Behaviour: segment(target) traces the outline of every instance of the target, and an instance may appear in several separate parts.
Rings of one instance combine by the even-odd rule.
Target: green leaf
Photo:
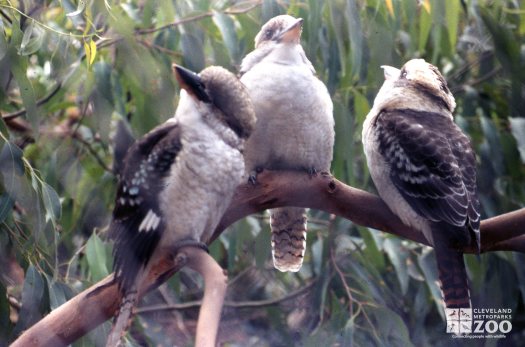
[[[365,36],[362,29],[361,19],[359,15],[360,13],[358,4],[356,0],[347,0],[347,3],[345,15],[348,22],[347,34],[350,40],[350,52],[352,67],[352,76],[358,76],[361,71],[361,66],[364,52],[363,47],[363,40]]]
[[[8,44],[6,40],[6,38],[3,33],[4,33],[6,28],[5,28],[2,17],[1,19],[0,17],[0,30],[2,34],[0,34],[0,61],[5,57],[8,51]]]
[[[92,281],[96,282],[104,278],[109,274],[107,263],[108,261],[107,256],[106,247],[103,242],[96,233],[93,233],[89,239],[86,245],[86,256],[89,269],[92,277]]]
[[[330,21],[331,27],[333,31],[337,45],[337,49],[339,57],[339,61],[341,65],[341,74],[343,78],[348,75],[347,79],[351,77],[347,72],[348,66],[350,59],[347,59],[347,50],[345,46],[345,41],[347,38],[346,31],[344,26],[345,22],[344,14],[339,7],[335,2],[330,1],[328,4],[330,11]]]
[[[378,233],[380,232],[367,228],[363,227],[359,227],[358,229],[363,240],[366,246],[364,250],[366,256],[380,272],[382,270],[385,268],[385,262],[383,254],[380,250],[380,247],[382,247],[382,244],[378,244],[379,240],[375,237],[374,238],[374,233]]]
[[[434,253],[431,249],[427,248],[418,257],[418,263],[424,274],[426,281],[431,293],[438,311],[443,320],[445,320],[444,313],[442,305],[442,298],[440,289],[438,284],[439,282],[437,266]]]
[[[0,346],[8,346],[8,339],[12,328],[12,324],[9,319],[10,307],[8,300],[8,296],[7,294],[6,287],[0,284],[0,325],[3,329],[0,329]]]
[[[418,49],[421,55],[425,52],[425,48],[429,37],[432,26],[432,17],[430,11],[422,10],[420,11],[419,24],[419,32]]]
[[[0,151],[0,172],[4,173],[15,174],[20,176],[24,174],[25,170],[25,167],[23,159],[23,153],[21,149],[17,146],[9,142],[5,142]],[[4,177],[4,182],[6,182],[11,178],[7,177]]]
[[[278,15],[283,14],[283,10],[279,7],[278,2],[275,0],[263,0],[262,7],[262,19],[263,23],[274,17]]]
[[[184,32],[181,38],[181,42],[183,57],[183,62],[184,66],[195,72],[200,72],[205,66],[205,57],[203,47],[203,43],[201,39],[196,35],[192,33]]]
[[[78,0],[77,8],[76,11],[72,12],[66,14],[67,17],[71,17],[76,16],[80,14],[85,10],[86,6],[88,0]]]
[[[110,127],[112,115],[115,110],[113,93],[111,79],[111,67],[105,61],[99,61],[93,65],[93,69],[95,76],[95,87],[91,96],[94,112],[93,116],[96,121],[96,125],[95,126],[99,134],[103,140],[105,142],[109,141],[110,131]]]
[[[43,316],[43,311],[41,308],[45,291],[45,285],[43,277],[33,265],[30,265],[27,270],[22,292],[22,306],[19,315],[19,320],[15,326],[14,333],[17,334],[33,325],[35,323]]]
[[[356,120],[361,124],[363,123],[366,117],[370,110],[370,105],[367,99],[363,94],[358,91],[354,89],[351,91],[353,92],[354,100],[354,107]]]
[[[38,51],[42,45],[44,36],[44,32],[36,25],[34,20],[30,20],[29,24],[26,28],[24,32],[18,53],[23,56],[30,55]]]
[[[407,267],[408,252],[406,248],[402,246],[400,239],[394,238],[387,238],[384,243],[384,248],[386,252],[396,271],[396,274],[400,284],[402,292],[404,295],[407,293],[409,281],[409,277]]]
[[[39,115],[38,117],[37,109],[36,98],[33,86],[27,76],[28,62],[27,57],[21,57],[12,53],[11,59],[12,63],[11,67],[11,71],[19,87],[20,94],[22,98],[23,103],[26,110],[26,114],[30,122],[33,129],[38,129]],[[39,132],[33,132],[33,136],[37,136]]]
[[[525,255],[521,253],[515,252],[512,253],[516,265],[515,268],[518,280],[519,280],[519,285],[518,285],[522,298],[523,301],[525,301]]]
[[[2,117],[0,117],[0,144],[3,144],[6,140],[8,136],[9,132],[6,124]]]
[[[509,117],[510,127],[511,125],[511,131],[517,143],[520,156],[521,160],[525,165],[525,118]]]
[[[260,226],[262,222],[258,221],[252,217],[246,217],[252,219],[252,223],[257,223],[259,231],[257,235],[254,240],[256,245],[266,245],[266,247],[262,246],[256,247],[254,256],[256,264],[258,268],[264,268],[265,263],[271,258],[271,233],[266,226],[262,228]]]
[[[374,327],[381,335],[383,342],[390,346],[404,346],[408,347],[414,345],[411,341],[407,326],[399,314],[385,306],[379,306],[377,307],[371,307],[368,311],[371,315],[374,322],[375,322]]]
[[[44,207],[46,211],[46,219],[50,220],[54,223],[60,219],[61,215],[61,204],[59,196],[53,188],[45,182],[43,182],[41,187],[42,191],[42,198],[44,203]]]
[[[64,284],[57,281],[47,276],[46,276],[48,287],[50,305],[51,311],[57,308],[63,304],[68,301],[69,298],[73,296],[70,288]]]
[[[460,0],[454,0],[452,1],[445,1],[446,20],[447,30],[449,35],[449,39],[450,47],[454,48],[456,45],[458,34],[458,28],[460,9]]]
[[[11,212],[14,204],[14,200],[7,194],[3,194],[1,195],[0,196],[0,223],[4,222],[4,221]]]
[[[213,21],[220,31],[225,45],[227,47],[231,61],[235,64],[238,64],[240,60],[240,55],[238,47],[238,40],[237,35],[235,30],[235,26],[234,22],[231,17],[223,13],[213,11]]]

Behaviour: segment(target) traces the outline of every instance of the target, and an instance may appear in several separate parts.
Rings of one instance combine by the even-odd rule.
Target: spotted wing
[[[114,252],[114,265],[115,277],[121,290],[131,287],[140,269],[146,266],[158,244],[164,228],[163,217],[159,205],[159,195],[162,191],[165,179],[170,174],[170,169],[182,147],[180,136],[180,127],[174,123],[166,123],[156,128],[147,134],[130,148],[125,158],[124,166],[118,186],[110,232],[115,241]]]
[[[474,237],[479,247],[479,204],[476,192],[475,156],[472,150],[469,139],[461,131],[450,118],[440,114],[406,109],[398,109],[391,111],[383,111],[377,118],[376,125],[378,133],[379,149],[390,167],[390,177],[395,186],[413,209],[430,221],[443,223],[460,228],[452,228],[457,235],[450,235],[453,241],[470,242],[470,237]],[[470,232],[465,235],[465,225]]]

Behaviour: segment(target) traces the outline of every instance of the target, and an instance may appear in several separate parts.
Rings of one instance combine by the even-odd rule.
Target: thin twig
[[[472,87],[476,85],[480,84],[488,80],[498,74],[503,69],[500,67],[499,67],[494,68],[494,69],[482,76],[477,79],[471,81],[467,84],[465,85],[461,85],[455,88],[451,88],[451,93],[456,94],[467,91],[466,90],[466,86]]]
[[[159,27],[146,29],[140,29],[135,32],[138,35],[144,35],[164,30],[172,27],[177,26],[191,22],[200,20],[209,17],[213,16],[213,12],[206,12],[200,14],[189,17],[184,18],[171,23],[166,24]]]
[[[12,19],[5,13],[3,9],[1,10],[0,11],[0,15],[5,18],[6,21],[10,24],[12,24]]]
[[[177,20],[171,23],[166,24],[159,27],[146,29],[140,29],[135,32],[138,35],[145,35],[153,33],[184,24],[191,22],[197,21],[214,15],[215,11],[209,11],[203,13],[188,17]],[[246,13],[261,5],[262,1],[258,0],[251,5],[245,8],[241,9],[228,9],[222,12],[225,14],[233,15]]]
[[[48,94],[41,99],[39,99],[36,103],[37,107],[42,105],[46,103],[58,92],[62,85],[59,81],[55,85]],[[28,111],[24,108],[19,110],[2,116],[3,120],[10,120],[23,115]]]
[[[81,143],[87,148],[89,152],[94,158],[101,167],[106,171],[110,173],[113,173],[112,169],[110,168],[98,154],[94,148],[93,148],[89,142],[84,139],[76,132],[72,134],[72,137],[77,140]]]
[[[180,52],[172,50],[156,44],[150,43],[144,40],[138,40],[138,42],[147,48],[152,49],[154,49],[171,56],[177,57],[181,57],[182,55]]]
[[[225,301],[223,306],[234,308],[258,308],[277,305],[281,303],[295,298],[303,294],[313,287],[318,281],[312,281],[311,283],[279,298],[254,301],[243,301],[239,302]],[[183,303],[167,305],[162,304],[160,305],[152,305],[139,308],[135,311],[138,313],[142,313],[172,310],[186,310],[200,307],[202,302],[200,301],[195,301]]]
[[[347,283],[344,275],[337,264],[334,254],[333,249],[331,249],[330,252],[330,257],[335,270],[336,270],[345,290],[349,300],[349,311],[350,317],[353,317],[354,312],[353,311],[353,307],[354,299],[350,289],[350,287]]]

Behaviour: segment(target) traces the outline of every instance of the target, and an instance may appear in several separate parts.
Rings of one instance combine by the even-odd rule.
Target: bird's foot
[[[252,185],[256,185],[257,181],[257,175],[263,172],[264,169],[261,167],[256,167],[254,171],[251,171],[248,178],[248,182],[252,184]]]
[[[204,242],[191,239],[186,239],[184,240],[178,241],[174,246],[174,254],[176,254],[181,248],[186,247],[194,247],[203,250],[207,253],[209,253],[208,245],[204,243]]]
[[[307,172],[310,178],[312,178],[316,176],[318,172],[316,168],[314,167],[309,167],[308,169],[307,167]]]

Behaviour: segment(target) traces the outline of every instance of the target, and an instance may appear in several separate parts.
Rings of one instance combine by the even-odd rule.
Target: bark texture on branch
[[[208,243],[212,242],[232,223],[250,214],[272,208],[288,205],[322,210],[350,220],[357,224],[381,230],[424,244],[428,244],[422,234],[404,225],[389,209],[379,197],[361,190],[348,186],[327,174],[320,174],[313,177],[299,172],[273,172],[267,171],[258,175],[257,185],[245,184],[239,187],[229,208]],[[49,314],[19,337],[11,346],[66,346],[114,315],[120,301],[120,295],[115,284],[108,284],[112,277],[108,277],[70,300]],[[525,252],[525,208],[482,221],[481,226],[481,252],[495,251],[499,250]],[[156,287],[185,265],[174,263],[172,259],[165,259],[155,265],[141,289],[142,294]],[[468,254],[474,252],[473,248],[468,248],[463,251]]]

